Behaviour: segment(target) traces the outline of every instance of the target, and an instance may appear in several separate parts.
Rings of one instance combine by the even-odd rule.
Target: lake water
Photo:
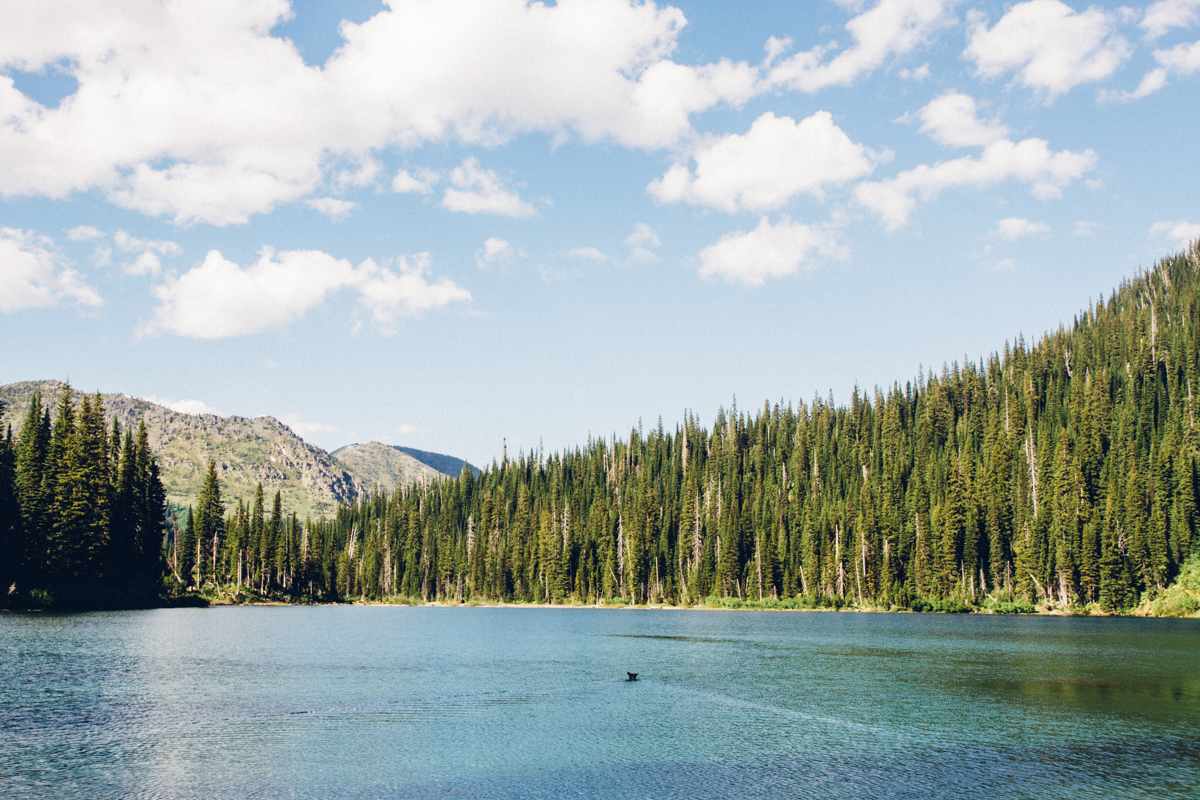
[[[759,798],[1200,798],[1200,623],[1189,621],[954,616],[390,607],[260,607],[53,615],[0,615],[0,797],[7,798]],[[627,669],[642,673],[636,684],[623,681]]]

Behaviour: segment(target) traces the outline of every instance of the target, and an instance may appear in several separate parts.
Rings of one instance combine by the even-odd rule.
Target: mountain
[[[443,474],[434,466],[385,445],[354,445],[340,451],[348,457],[344,461],[305,441],[281,421],[269,416],[248,417],[182,413],[126,394],[102,394],[106,417],[118,419],[124,429],[145,421],[152,450],[157,454],[169,502],[183,506],[192,503],[202,484],[209,458],[215,460],[225,496],[230,504],[252,497],[257,483],[261,481],[268,496],[280,490],[284,506],[302,516],[332,513],[339,503],[355,500],[364,488],[435,479]],[[34,391],[40,391],[44,403],[52,407],[65,384],[57,380],[21,382],[0,386],[0,401],[6,405],[2,421],[18,431]],[[371,454],[388,449],[384,458],[357,454],[365,447]],[[459,461],[448,456],[437,456],[448,463]]]
[[[398,486],[425,482],[445,476],[443,472],[394,446],[373,441],[347,445],[332,452],[331,456],[349,472],[363,478],[363,489],[380,489],[389,493]]]
[[[457,477],[465,467],[474,475],[478,476],[481,472],[479,468],[462,459],[444,454],[420,450],[415,448],[393,445],[392,447],[398,451],[404,453],[446,475]]]

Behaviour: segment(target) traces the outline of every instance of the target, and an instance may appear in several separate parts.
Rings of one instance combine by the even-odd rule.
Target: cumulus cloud
[[[392,192],[401,193],[430,194],[439,177],[436,173],[430,170],[418,170],[414,172],[404,169],[399,169],[391,181]]]
[[[1158,39],[1175,28],[1188,28],[1200,23],[1200,0],[1157,0],[1147,7],[1139,24],[1149,39]]]
[[[570,257],[577,260],[588,261],[594,263],[606,263],[609,259],[607,255],[599,249],[593,246],[582,246],[570,249],[566,254]]]
[[[1184,74],[1192,74],[1200,72],[1200,41],[1190,43],[1184,43],[1168,49],[1154,51],[1155,59],[1166,69]]]
[[[133,259],[126,262],[121,269],[127,274],[137,276],[157,276],[162,270],[162,257],[175,257],[182,253],[182,248],[175,241],[146,239],[131,235],[122,229],[118,229],[112,236],[113,244],[119,252],[127,254],[137,254]],[[104,261],[111,261],[111,250],[107,250]]]
[[[147,401],[159,405],[180,413],[192,415],[209,415],[224,416],[223,412],[213,407],[204,401],[195,399],[167,399],[152,394],[141,397]]]
[[[67,238],[72,241],[89,241],[101,238],[104,236],[103,232],[93,226],[87,225],[81,225],[70,228],[66,232]]]
[[[334,221],[339,221],[346,218],[357,206],[355,202],[339,198],[325,196],[310,199],[305,202],[308,206]]]
[[[390,332],[399,319],[470,299],[470,293],[446,279],[430,279],[431,258],[425,253],[398,259],[392,266],[383,266],[368,258],[357,266],[321,251],[276,251],[265,248],[253,263],[243,266],[226,259],[218,250],[210,251],[202,262],[177,277],[171,277],[153,289],[157,304],[152,319],[142,325],[139,332],[145,335],[161,333],[200,339],[216,339],[253,334],[283,326],[307,314],[339,290],[356,292],[359,303],[382,331]]]
[[[1171,74],[1191,75],[1200,72],[1200,41],[1192,43],[1183,43],[1170,48],[1155,50],[1153,56],[1158,65],[1145,74],[1136,88],[1131,91],[1105,91],[1101,93],[1101,100],[1109,102],[1130,102],[1144,98],[1161,90],[1167,86]]]
[[[1045,223],[1017,217],[1008,217],[998,221],[994,231],[994,235],[1005,240],[1012,241],[1043,234],[1048,233],[1050,229]]]
[[[820,111],[799,121],[767,112],[758,117],[745,134],[732,134],[711,139],[699,145],[693,154],[694,168],[678,163],[646,188],[658,202],[700,205],[731,213],[741,210],[761,211],[780,207],[798,194],[804,193],[820,197],[826,188],[858,179],[872,170],[872,160],[864,147],[853,141],[834,122],[830,112]]]
[[[506,187],[496,172],[483,168],[475,157],[466,159],[451,171],[449,178],[450,185],[443,193],[442,206],[451,211],[474,214],[491,214],[518,218],[533,216],[536,212],[533,206],[521,199],[516,192]]]
[[[661,241],[656,231],[650,226],[643,222],[638,222],[633,227],[625,242],[630,261],[637,264],[649,264],[659,261],[657,250],[661,247]]]
[[[973,62],[982,76],[993,78],[1012,73],[1022,85],[1041,92],[1051,99],[1085,83],[1100,81],[1112,75],[1131,53],[1130,45],[1118,32],[1118,14],[1094,7],[1078,12],[1059,0],[1026,0],[1010,7],[996,23],[989,27],[985,16],[978,12],[971,14],[969,43],[964,55]]]
[[[113,242],[117,249],[126,253],[147,251],[165,256],[174,256],[182,253],[182,249],[177,242],[169,240],[157,240],[140,238],[127,233],[122,229],[118,229],[113,235]]]
[[[786,219],[774,224],[764,217],[754,229],[727,234],[699,253],[699,275],[706,279],[715,279],[752,286],[762,286],[766,281],[816,269],[822,259],[838,259],[846,257],[846,248],[842,245],[833,229],[796,223]]]
[[[902,68],[898,73],[902,80],[917,81],[924,81],[930,77],[931,71],[928,63],[924,63],[919,66],[912,68]]]
[[[1150,230],[1151,235],[1169,240],[1181,247],[1186,246],[1193,242],[1200,240],[1200,222],[1196,222],[1180,220],[1160,221],[1153,223]]]
[[[997,120],[981,120],[978,115],[977,103],[972,96],[952,91],[943,94],[926,105],[917,112],[921,131],[935,140],[949,147],[982,147],[1007,137],[1008,133],[1007,127]]]
[[[51,239],[29,230],[0,227],[0,285],[4,286],[0,294],[0,313],[9,313],[26,309],[52,307],[65,302],[87,307],[96,307],[102,304],[102,298],[59,253]]]
[[[382,168],[380,162],[372,157],[366,157],[359,160],[357,164],[351,167],[337,171],[333,176],[333,185],[339,191],[365,188],[373,185]]]
[[[770,68],[766,80],[769,85],[813,93],[834,86],[846,86],[883,65],[888,59],[904,55],[924,43],[932,34],[950,23],[954,0],[880,0],[874,6],[852,18],[845,26],[851,40],[850,45],[839,49],[835,42],[797,53],[780,61]],[[847,6],[855,9],[862,4],[854,3]]]
[[[302,438],[308,438],[338,431],[337,425],[310,420],[298,412],[290,412],[280,416],[279,420]]]
[[[492,237],[485,240],[475,257],[477,267],[481,269],[487,269],[508,264],[525,254],[509,242],[500,238]]]
[[[121,206],[186,224],[230,225],[311,195],[328,178],[336,190],[373,183],[376,150],[435,142],[492,145],[529,132],[649,149],[670,147],[692,134],[692,115],[723,105],[739,105],[763,89],[758,66],[728,61],[690,65],[671,60],[686,20],[679,9],[631,0],[565,0],[552,4],[510,0],[390,3],[362,22],[342,22],[340,46],[322,65],[307,65],[293,43],[272,33],[293,12],[287,0],[213,0],[203,3],[134,2],[115,15],[106,4],[45,0],[7,19],[0,33],[0,70],[37,71],[53,64],[79,82],[76,90],[56,106],[45,106],[20,91],[9,76],[0,74],[0,196],[60,197],[96,189]]]
[[[923,164],[902,172],[888,180],[861,183],[855,191],[859,202],[879,215],[889,229],[894,230],[906,225],[919,202],[931,200],[947,189],[965,187],[985,187],[1011,181],[1027,184],[1036,198],[1047,199],[1058,197],[1066,186],[1087,174],[1096,164],[1096,154],[1092,151],[1052,150],[1046,140],[1030,138],[1015,142],[1007,139],[989,144],[978,156],[968,156],[931,164]]]

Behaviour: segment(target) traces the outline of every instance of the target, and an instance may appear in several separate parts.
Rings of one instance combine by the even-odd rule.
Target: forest
[[[215,473],[182,531],[183,555],[169,557],[181,582],[225,584],[307,600],[403,598],[420,601],[695,603],[935,609],[1131,608],[1145,595],[1168,585],[1197,547],[1197,388],[1200,348],[1200,248],[1164,260],[1031,346],[1021,338],[977,363],[954,364],[905,384],[852,395],[845,406],[826,400],[720,411],[709,429],[689,413],[675,429],[635,427],[625,438],[594,440],[570,452],[505,457],[480,473],[364,498],[327,519],[299,521],[275,504],[268,518],[260,495],[222,518]]]
[[[116,420],[108,428],[99,396],[85,396],[79,401],[71,391],[64,391],[52,409],[35,396],[23,421],[20,437],[14,438],[10,427],[0,439],[0,589],[0,605],[104,608],[159,605],[163,596],[162,545],[167,528],[167,509],[157,461],[148,444],[145,426],[122,432]]]
[[[59,581],[90,574],[109,581],[164,569],[172,589],[244,599],[585,603],[1020,611],[1090,608],[1124,612],[1168,586],[1200,548],[1197,526],[1197,395],[1200,377],[1200,244],[1162,261],[1031,345],[1021,337],[988,357],[865,393],[856,389],[842,406],[829,399],[721,410],[708,428],[689,412],[675,428],[635,426],[624,438],[596,439],[568,452],[506,455],[485,470],[366,496],[328,518],[299,520],[274,497],[268,512],[263,492],[226,504],[214,463],[194,506],[163,527],[152,458],[131,434],[105,433],[102,410],[85,399],[77,411],[60,399],[54,424],[36,407],[18,442],[9,436],[0,457],[0,491],[10,529],[33,530],[22,541],[26,572]]]

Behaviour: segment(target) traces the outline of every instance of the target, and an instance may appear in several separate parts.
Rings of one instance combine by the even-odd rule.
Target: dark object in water
[[[634,672],[627,672],[627,682],[637,681],[638,677],[638,673]]]

